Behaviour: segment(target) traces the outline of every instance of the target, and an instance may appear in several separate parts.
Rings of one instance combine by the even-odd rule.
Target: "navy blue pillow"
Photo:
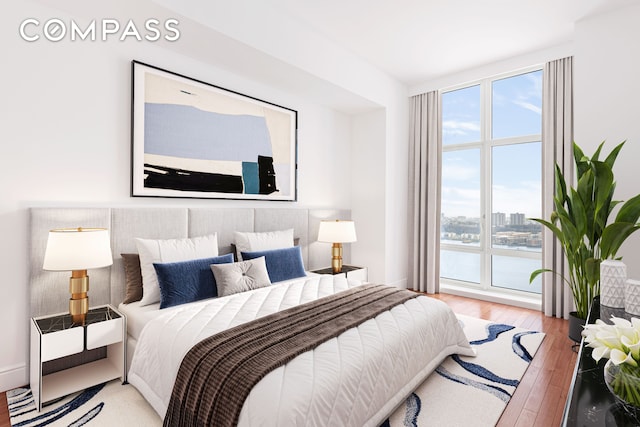
[[[153,263],[157,275],[160,289],[161,298],[160,309],[208,298],[217,297],[217,288],[215,280],[211,270],[210,265],[214,264],[233,263],[233,254],[227,254],[222,256],[177,262],[167,263]]]
[[[295,246],[287,248],[253,252],[241,252],[243,260],[247,260],[257,258],[264,256],[269,277],[272,283],[306,276],[302,256],[301,250],[299,246]]]

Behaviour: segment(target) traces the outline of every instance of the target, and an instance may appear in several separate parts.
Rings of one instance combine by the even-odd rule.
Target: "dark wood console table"
[[[584,339],[581,344],[571,386],[568,394],[563,417],[563,426],[571,427],[594,426],[611,427],[615,426],[622,427],[640,426],[640,412],[635,414],[629,412],[619,403],[608,389],[604,381],[603,370],[607,359],[601,359],[597,364],[591,355],[592,349],[585,346]],[[607,319],[613,316],[627,318],[631,317],[621,309],[613,309],[600,306],[599,297],[595,298],[587,322],[592,323],[601,316],[601,308]]]

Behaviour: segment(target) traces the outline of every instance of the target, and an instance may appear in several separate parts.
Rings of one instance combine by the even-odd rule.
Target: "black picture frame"
[[[288,108],[134,60],[132,67],[131,197],[165,197],[297,201],[297,111]]]

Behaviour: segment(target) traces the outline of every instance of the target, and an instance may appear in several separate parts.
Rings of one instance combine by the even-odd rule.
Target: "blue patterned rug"
[[[531,331],[504,324],[493,323],[472,317],[457,315],[463,325],[465,334],[477,353],[476,357],[454,355],[447,358],[436,370],[392,415],[382,426],[387,427],[434,427],[439,426],[448,427],[461,426],[488,427],[496,424],[543,340],[545,333]]]
[[[48,402],[41,412],[37,413],[31,390],[27,388],[19,388],[7,392],[10,419],[13,427],[60,427],[64,426],[77,427],[86,425],[95,427],[104,426],[117,426],[122,427],[137,426],[141,427],[161,426],[162,422],[153,409],[146,402],[132,385],[123,385],[118,379],[105,384],[101,384],[52,402]]]
[[[542,341],[544,334],[464,316],[458,315],[466,335],[478,353],[476,357],[455,356],[448,357],[385,423],[384,427],[466,426],[481,427],[495,425]],[[36,412],[31,391],[25,388],[10,390],[7,394],[12,427],[108,426],[134,426],[147,427],[162,426],[160,418],[131,385],[123,385],[117,380],[87,389],[81,392],[47,404],[40,413]]]

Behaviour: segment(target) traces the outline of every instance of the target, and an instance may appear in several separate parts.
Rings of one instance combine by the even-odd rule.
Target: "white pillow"
[[[165,240],[145,239],[137,238],[135,239],[140,259],[140,264],[143,283],[143,295],[140,301],[140,306],[148,305],[160,302],[160,290],[157,276],[153,264],[158,263],[175,262],[206,258],[218,256],[218,251],[217,234],[215,233],[210,235],[192,238],[170,239]]]
[[[242,232],[234,231],[234,238],[239,261],[242,261],[241,254],[243,252],[252,252],[293,247],[294,245],[294,229],[287,229],[287,230],[264,232]]]

